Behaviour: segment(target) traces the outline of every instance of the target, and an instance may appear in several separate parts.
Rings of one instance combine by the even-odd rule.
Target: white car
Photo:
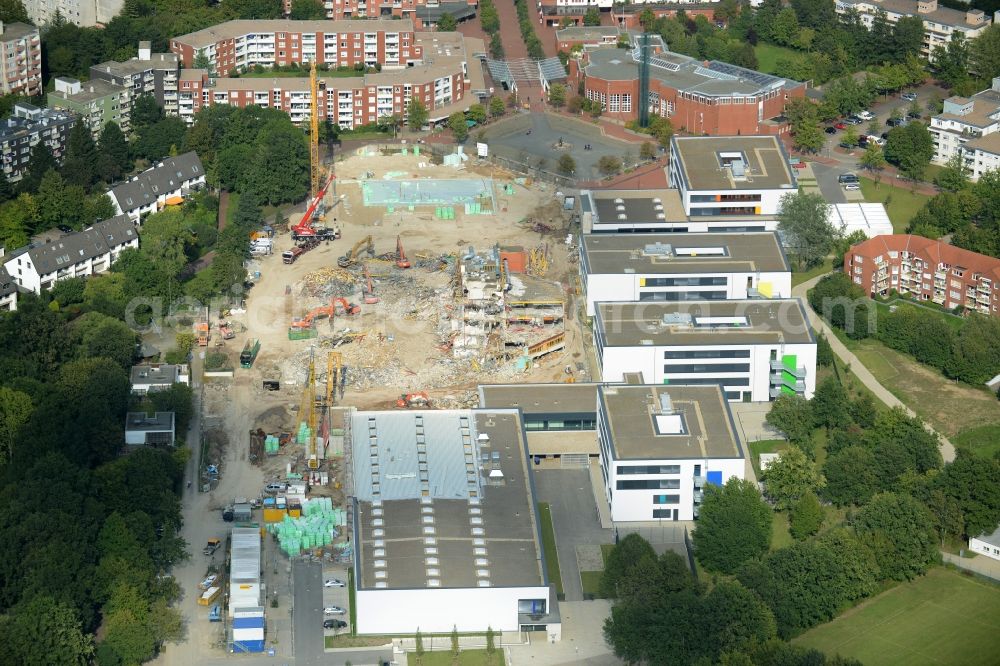
[[[908,101],[913,101],[917,99],[917,94],[913,92],[906,92],[901,95],[901,99]]]
[[[346,610],[343,608],[335,606],[332,606],[324,608],[324,614],[329,615],[342,615],[346,614]]]
[[[873,120],[875,116],[868,111],[863,111],[856,113],[857,117],[865,121],[869,121]]]
[[[861,189],[859,183],[846,183],[843,188],[847,191],[857,191]]]
[[[329,579],[324,582],[324,587],[329,588],[341,588],[346,586],[345,582],[341,580],[333,578],[335,579]]]

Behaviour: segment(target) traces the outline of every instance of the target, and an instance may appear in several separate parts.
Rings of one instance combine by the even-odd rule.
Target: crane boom
[[[310,144],[311,192],[315,198],[319,198],[318,192],[322,178],[321,173],[321,165],[319,155],[319,143],[318,138],[319,124],[318,84],[316,58],[311,61],[310,72]]]

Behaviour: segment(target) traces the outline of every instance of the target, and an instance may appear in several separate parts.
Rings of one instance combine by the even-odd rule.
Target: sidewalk
[[[964,558],[954,554],[941,551],[943,562],[952,564],[960,568],[995,580],[1000,581],[1000,560],[996,560],[982,555],[978,555],[973,558]]]
[[[845,363],[849,365],[852,373],[880,400],[890,407],[902,407],[909,416],[917,416],[915,412],[885,388],[879,382],[857,357],[839,340],[826,323],[812,310],[806,299],[806,293],[825,275],[821,275],[797,286],[792,289],[792,297],[801,299],[811,325],[816,332],[824,334],[829,342],[835,354]],[[955,460],[955,449],[949,440],[925,423],[925,428],[936,435],[940,441],[940,449],[945,464]]]

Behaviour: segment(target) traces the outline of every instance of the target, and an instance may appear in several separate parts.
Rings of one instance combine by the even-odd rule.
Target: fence
[[[982,556],[978,556],[974,558],[964,558],[951,553],[941,552],[942,558],[945,563],[951,564],[961,569],[995,580],[1000,581],[1000,561],[995,560]]]

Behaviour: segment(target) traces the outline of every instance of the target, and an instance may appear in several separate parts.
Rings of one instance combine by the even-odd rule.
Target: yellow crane
[[[328,353],[327,368],[326,405],[328,409],[333,406],[337,389],[343,369],[343,364],[342,355],[340,352],[332,351]]]
[[[314,58],[311,63],[310,72],[310,139],[311,193],[313,197],[318,196],[322,181],[322,167],[319,152],[319,98],[318,81],[316,59]]]
[[[316,470],[319,466],[319,461],[316,452],[316,438],[317,412],[315,402],[315,356],[311,353],[307,377],[299,410],[299,417],[300,423],[308,426],[308,436],[304,444],[307,465],[310,470]]]

